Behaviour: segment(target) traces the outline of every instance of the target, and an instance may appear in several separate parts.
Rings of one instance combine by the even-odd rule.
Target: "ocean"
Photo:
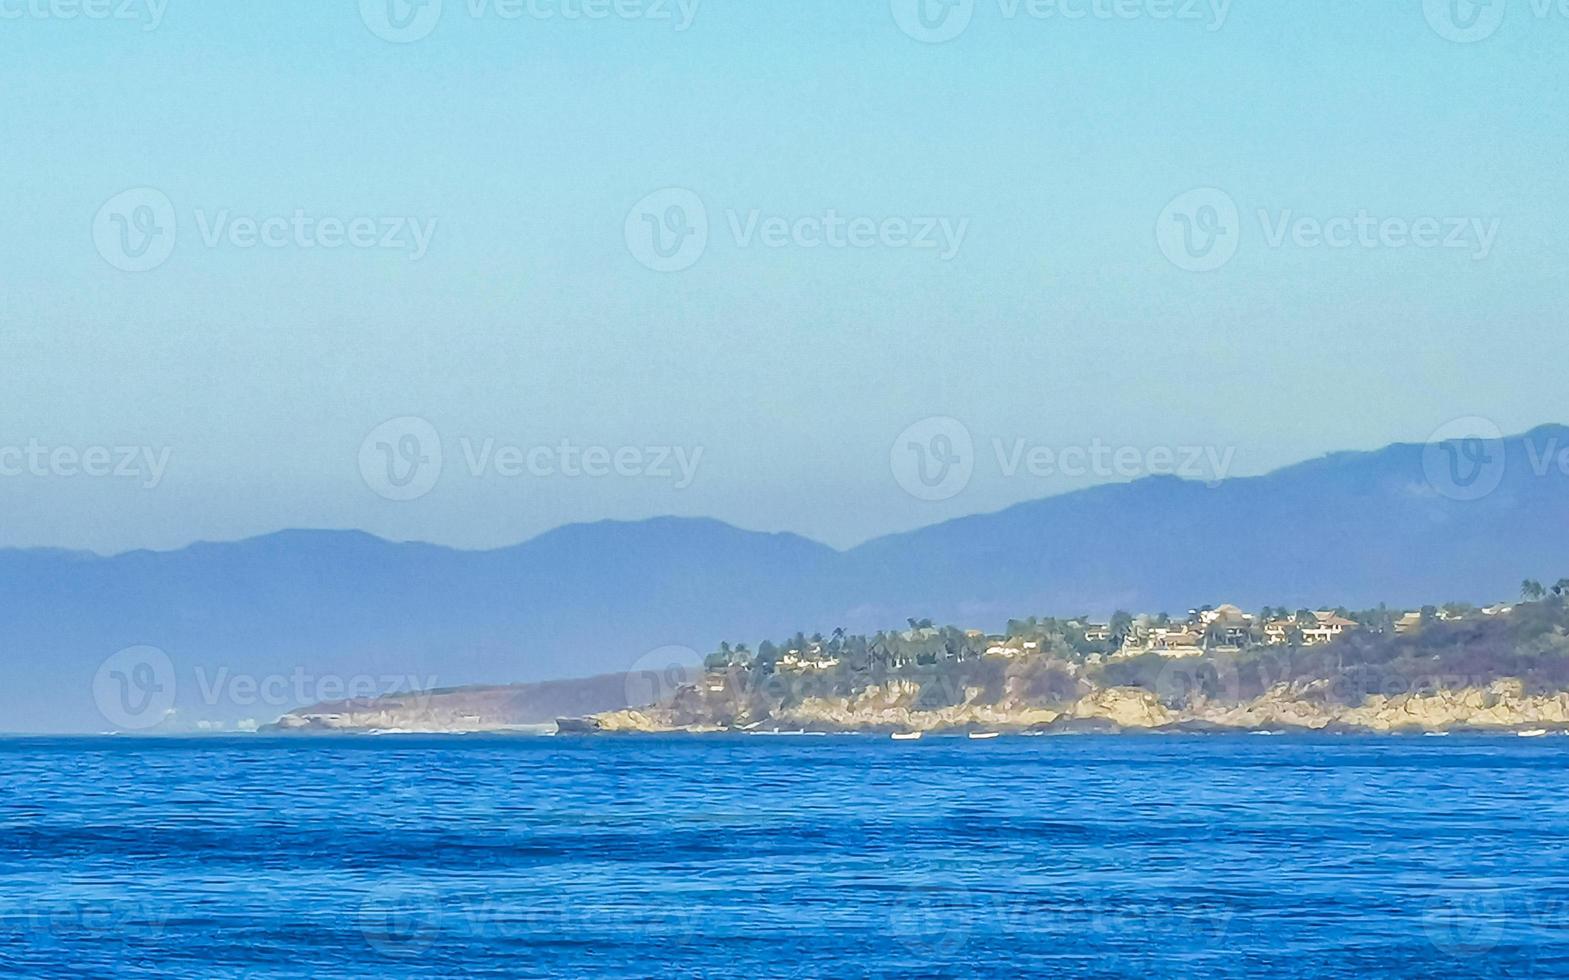
[[[0,975],[51,977],[1109,977],[1569,977],[1569,737],[1235,736],[952,739],[692,737],[567,738],[435,737],[0,740]]]

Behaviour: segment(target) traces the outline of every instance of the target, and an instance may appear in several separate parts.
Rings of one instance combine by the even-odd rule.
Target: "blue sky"
[[[376,0],[239,5],[136,1],[108,16],[70,16],[68,0],[0,0],[0,269],[0,446],[35,454],[0,477],[0,544],[159,548],[296,526],[349,527],[470,547],[504,545],[566,522],[677,513],[805,534],[837,544],[1137,473],[1155,449],[1207,448],[1229,476],[1256,473],[1331,450],[1422,440],[1454,419],[1474,416],[1507,432],[1569,417],[1562,391],[1568,80],[1561,69],[1569,18],[1511,0],[1472,42],[1445,27],[1443,3],[1203,4],[1066,0],[1052,7],[979,0],[957,38],[930,44],[902,32],[889,2],[700,3],[683,31],[676,3],[623,0],[623,16],[568,18],[582,0],[542,0],[515,19],[447,0],[427,37],[396,44],[375,34]],[[1194,272],[1162,249],[1168,204],[1203,187],[1235,205],[1235,252],[1213,271]],[[673,187],[706,210],[707,245],[680,271],[651,270],[635,239],[639,202]],[[900,480],[900,433],[949,432],[952,418],[972,442],[962,488],[924,497]],[[144,272],[113,249],[121,223],[172,217],[171,251]],[[439,439],[441,469],[411,496],[377,481],[376,467],[431,456],[398,418]],[[1009,466],[1028,450],[1133,449],[1133,469]],[[146,449],[122,476],[84,474],[81,461],[94,449]],[[865,247],[810,247],[834,218],[868,233]],[[370,220],[376,245],[322,247],[321,241],[357,220]],[[1322,232],[1359,220],[1371,232],[1330,248]],[[571,463],[584,453],[618,462],[594,476]],[[1456,248],[1411,244],[1418,221]],[[253,245],[246,219],[269,225],[278,245]]]

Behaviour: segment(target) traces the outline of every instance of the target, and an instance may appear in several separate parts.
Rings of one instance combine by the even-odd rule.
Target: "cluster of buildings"
[[[1151,653],[1174,657],[1195,656],[1208,651],[1238,650],[1259,644],[1284,645],[1299,637],[1303,645],[1325,644],[1361,624],[1330,611],[1266,618],[1247,614],[1235,605],[1227,604],[1195,612],[1179,622],[1142,616],[1119,624],[1071,619],[1063,625],[1082,633],[1085,643],[1106,650],[1109,657],[1128,657]],[[1041,642],[1022,636],[987,638],[990,644],[985,651],[987,656],[1017,658],[1038,651]],[[1420,614],[1413,614],[1412,624],[1420,622]]]
[[[822,643],[812,642],[804,649],[788,649],[778,661],[779,668],[793,670],[827,670],[839,665],[841,659],[826,651]]]
[[[1146,618],[1137,620],[1121,631],[1120,641],[1109,624],[1087,624],[1084,631],[1087,641],[1118,643],[1111,656],[1135,656],[1147,653],[1176,657],[1197,655],[1207,651],[1234,651],[1257,645],[1281,646],[1293,643],[1311,647],[1330,643],[1347,632],[1363,628],[1364,624],[1332,610],[1304,611],[1287,615],[1250,615],[1231,603],[1192,613],[1186,621],[1157,625]],[[1425,618],[1421,611],[1404,612],[1393,619],[1394,633],[1403,634],[1419,629]],[[1463,619],[1467,613],[1451,609],[1432,610],[1435,619],[1445,621]],[[1503,615],[1514,607],[1500,603],[1473,612],[1485,616]]]
[[[1127,632],[1117,653],[1128,656],[1151,652],[1169,656],[1191,656],[1210,650],[1239,650],[1262,641],[1266,645],[1286,645],[1299,636],[1302,645],[1313,646],[1331,642],[1347,631],[1358,628],[1360,623],[1331,611],[1322,611],[1278,617],[1252,616],[1234,605],[1223,604],[1215,608],[1197,612],[1187,621],[1166,626],[1141,626],[1137,623]]]
[[[986,650],[986,656],[1015,657],[1037,652],[1040,645],[1039,641],[1018,637],[1009,638],[997,637],[987,637],[989,644]]]
[[[1419,629],[1428,618],[1445,621],[1509,613],[1514,606],[1502,603],[1481,609],[1454,606],[1391,614],[1380,611],[1375,622],[1363,623],[1339,611],[1268,610],[1253,616],[1232,603],[1193,611],[1182,621],[1161,617],[1117,615],[1111,623],[1085,620],[1050,621],[1035,632],[1035,620],[1005,636],[967,629],[959,641],[957,631],[938,629],[927,620],[892,638],[893,642],[876,641],[869,646],[863,637],[853,650],[839,630],[831,644],[816,636],[808,640],[800,638],[783,650],[776,664],[779,670],[796,672],[833,670],[848,656],[853,663],[875,662],[894,667],[941,660],[964,660],[977,657],[1020,658],[1036,654],[1052,642],[1049,635],[1064,626],[1074,647],[1094,661],[1152,654],[1174,658],[1200,655],[1207,652],[1232,652],[1252,647],[1296,645],[1312,647],[1330,643],[1349,632],[1365,628],[1405,634]]]

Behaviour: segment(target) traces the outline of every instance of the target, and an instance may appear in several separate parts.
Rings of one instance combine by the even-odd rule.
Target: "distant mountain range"
[[[1009,617],[1139,610],[1181,612],[1200,604],[1364,607],[1512,597],[1526,575],[1553,581],[1569,572],[1569,427],[1546,426],[1496,444],[1393,445],[1379,451],[1336,454],[1264,475],[1208,485],[1166,477],[1102,486],[874,540],[842,552],[795,535],[749,532],[713,520],[671,518],[566,526],[516,546],[480,552],[382,540],[359,532],[295,530],[232,543],[202,543],[171,552],[134,552],[110,557],[48,549],[0,550],[0,649],[10,669],[0,689],[0,732],[74,732],[143,727],[147,710],[175,709],[167,724],[266,722],[299,705],[341,697],[348,682],[385,687],[533,681],[627,671],[653,649],[678,644],[706,652],[722,639],[756,641],[805,629],[875,631],[919,616],[997,629]],[[158,654],[111,654],[136,645],[157,648]]]

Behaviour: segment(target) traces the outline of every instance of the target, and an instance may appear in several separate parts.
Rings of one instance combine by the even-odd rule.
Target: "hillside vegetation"
[[[1569,727],[1569,581],[1551,591],[1526,588],[1530,601],[1483,610],[1457,605],[1398,614],[1379,608],[1358,613],[1267,610],[1256,616],[1239,616],[1234,607],[1198,610],[1185,619],[1119,614],[1108,623],[1052,618],[1019,620],[995,635],[914,620],[907,631],[860,635],[803,636],[757,646],[726,644],[708,658],[704,670],[657,706],[601,716],[600,725],[611,730],[710,730],[767,728],[917,730],[1004,728],[1439,728]],[[1332,639],[1322,640],[1327,622],[1344,626]]]

